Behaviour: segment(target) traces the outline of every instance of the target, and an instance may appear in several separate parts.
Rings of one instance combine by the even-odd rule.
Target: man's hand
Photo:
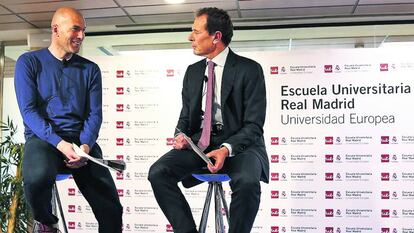
[[[175,149],[180,150],[187,149],[189,147],[189,143],[186,140],[182,134],[178,134],[175,138],[174,140],[173,147]]]
[[[66,158],[65,161],[67,167],[72,168],[79,168],[85,165],[86,165],[86,159],[81,157],[75,153],[75,152],[73,149],[72,144],[64,140],[62,140],[58,143],[57,148]]]
[[[208,164],[208,168],[211,173],[215,173],[219,171],[223,167],[226,157],[228,157],[229,153],[228,149],[224,146],[220,148],[212,151],[207,154],[206,154],[209,158],[213,158],[215,161],[214,166]]]

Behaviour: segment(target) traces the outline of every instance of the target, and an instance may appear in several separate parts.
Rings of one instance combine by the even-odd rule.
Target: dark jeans
[[[201,168],[206,166],[205,162],[196,155],[193,151],[187,150],[171,150],[152,165],[150,169],[148,178],[151,183],[155,197],[160,207],[172,226],[175,233],[183,233],[196,232],[196,226],[189,205],[177,184],[193,172]],[[230,220],[229,233],[249,233],[253,225],[260,203],[260,179],[262,170],[262,166],[259,158],[247,151],[230,158],[226,158],[224,166],[220,173],[226,173],[231,177],[230,186],[232,190],[232,200],[230,206]]]
[[[52,188],[57,174],[63,170],[71,172],[76,183],[79,189],[90,205],[99,225],[99,233],[114,233],[122,231],[122,208],[114,182],[107,168],[102,167],[91,162],[81,168],[75,169],[69,169],[64,164],[64,156],[52,145],[36,137],[32,137],[26,140],[23,164],[23,171],[24,189],[25,197],[31,209],[34,219],[44,224],[53,224],[57,222],[57,218],[52,213],[51,199],[52,193]],[[102,158],[102,151],[96,143],[91,150],[90,155],[98,158]]]

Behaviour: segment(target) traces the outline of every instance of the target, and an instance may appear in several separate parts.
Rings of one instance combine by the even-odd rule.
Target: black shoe
[[[35,221],[33,231],[33,233],[61,233],[61,232],[55,225],[57,224],[49,225],[43,224],[39,222]]]

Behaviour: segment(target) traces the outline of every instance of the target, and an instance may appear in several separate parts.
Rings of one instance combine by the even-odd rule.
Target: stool
[[[63,228],[64,233],[68,233],[68,229],[66,223],[62,206],[61,201],[56,183],[57,181],[61,181],[66,179],[70,177],[71,175],[72,174],[68,174],[64,173],[66,174],[59,174],[56,176],[56,180],[53,186],[52,193],[52,207],[53,213],[56,217],[57,215],[57,208],[59,209],[60,215],[60,221],[62,222],[63,226],[64,230]]]
[[[230,177],[226,174],[192,174],[192,176],[199,180],[204,182],[208,182],[208,187],[207,194],[204,205],[203,212],[201,217],[199,229],[199,233],[205,233],[210,205],[213,190],[214,188],[215,206],[215,225],[216,233],[224,233],[224,227],[222,209],[222,205],[223,205],[228,224],[229,222],[229,213],[222,186],[222,182],[230,181]]]

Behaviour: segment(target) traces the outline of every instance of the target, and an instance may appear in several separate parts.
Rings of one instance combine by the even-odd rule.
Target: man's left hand
[[[224,146],[220,148],[212,151],[207,154],[206,154],[209,158],[213,158],[215,161],[214,166],[208,164],[208,168],[211,173],[215,173],[217,172],[223,167],[226,157],[228,157],[229,153],[228,149]]]
[[[80,160],[78,162],[70,164],[67,164],[68,167],[73,168],[79,168],[86,165],[88,160],[88,159],[84,157],[80,157]],[[87,154],[89,154],[90,150],[89,146],[86,144],[82,144],[80,147],[81,150]]]

